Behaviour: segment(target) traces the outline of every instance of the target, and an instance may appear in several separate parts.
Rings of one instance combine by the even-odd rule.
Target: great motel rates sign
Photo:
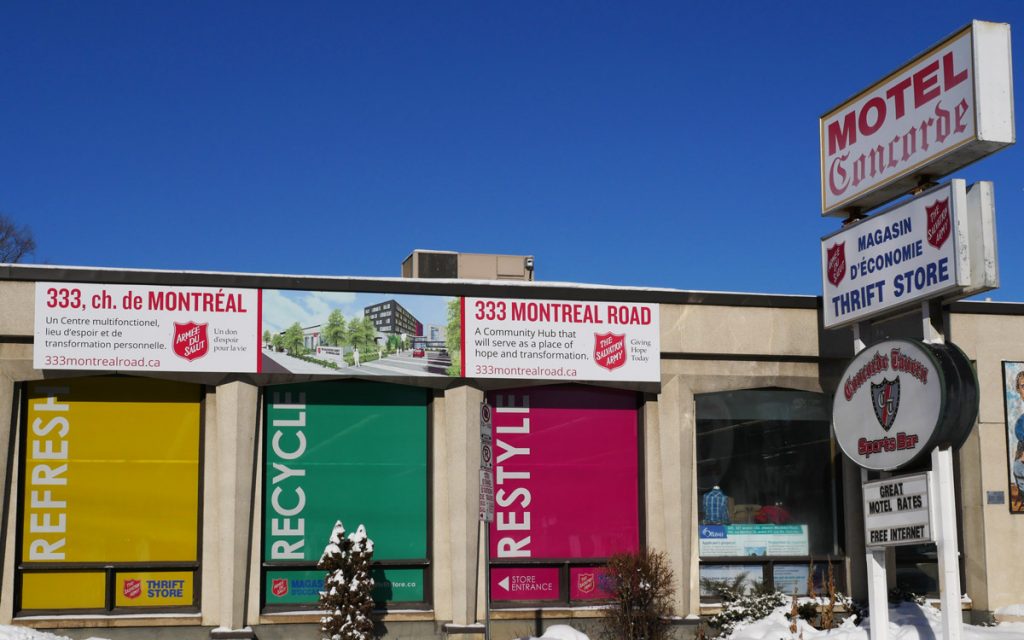
[[[1015,142],[1014,133],[1009,25],[976,21],[826,114],[820,118],[821,214],[840,216],[856,211],[870,209],[908,192],[924,178],[932,181]]]

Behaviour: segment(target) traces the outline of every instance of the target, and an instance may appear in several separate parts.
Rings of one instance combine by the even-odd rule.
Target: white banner
[[[950,184],[929,192],[905,204],[846,227],[821,241],[821,261],[823,278],[824,326],[830,328],[875,316],[970,284],[971,269],[966,214],[966,190],[964,180],[954,180]]]
[[[216,372],[258,372],[260,360],[260,290],[240,289],[50,282],[36,282],[33,365],[37,369],[69,369]]]
[[[533,378],[590,381],[660,381],[660,341],[659,308],[657,304],[479,298],[464,298],[462,310],[462,376],[473,378]]]

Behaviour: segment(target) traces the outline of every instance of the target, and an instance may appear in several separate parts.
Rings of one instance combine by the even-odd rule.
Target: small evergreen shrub
[[[728,635],[740,624],[759,620],[767,616],[780,607],[785,606],[791,602],[787,596],[768,588],[761,582],[755,582],[754,587],[748,591],[742,587],[747,574],[742,574],[731,580],[701,580],[704,590],[712,593],[720,598],[722,602],[721,612],[709,618],[708,623],[720,631],[721,635]]]
[[[374,582],[370,574],[370,564],[373,552],[373,542],[368,538],[363,525],[359,525],[356,532],[346,536],[343,524],[339,520],[334,526],[331,536],[317,567],[326,571],[324,590],[320,592],[319,606],[325,614],[321,619],[321,635],[324,640],[367,640],[374,637],[374,626],[370,616],[374,605],[372,594]]]
[[[623,640],[665,640],[668,636],[670,619],[674,614],[673,601],[675,594],[674,576],[667,556],[664,552],[641,550],[641,551],[617,554],[608,561],[603,584],[613,595],[613,605],[606,620],[615,636]]]

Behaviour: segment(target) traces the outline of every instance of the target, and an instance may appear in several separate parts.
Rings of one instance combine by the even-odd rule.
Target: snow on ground
[[[846,619],[841,627],[827,632],[817,630],[800,620],[796,634],[790,633],[790,622],[785,615],[789,607],[781,607],[766,618],[740,627],[724,640],[789,640],[801,637],[805,640],[869,640],[870,617],[859,626],[855,626],[853,618]],[[943,640],[940,611],[929,605],[921,606],[910,602],[889,609],[890,625],[889,640]],[[964,624],[962,640],[999,640],[1024,639],[1024,622],[1003,623],[990,628]],[[0,625],[0,640],[69,640],[65,637],[24,627]],[[568,625],[554,625],[545,630],[542,640],[589,640],[588,636]],[[1013,605],[1014,610],[1024,611],[1024,605]],[[103,640],[100,638],[92,638],[88,640]]]
[[[71,640],[65,636],[58,635],[25,627],[16,626],[0,625],[0,640]],[[92,637],[87,640],[102,640],[104,639]]]
[[[784,616],[789,608],[779,608],[765,619],[737,628],[726,640],[785,640],[801,637],[805,640],[823,639],[834,640],[869,640],[870,618],[866,619],[862,625],[856,627],[852,619],[847,619],[841,627],[828,632],[816,630],[801,620],[796,634],[790,633],[790,621]],[[889,609],[889,640],[942,640],[943,636],[940,610],[927,605],[923,606],[912,603],[905,603]],[[1004,640],[1024,638],[1024,623],[1002,623],[993,627],[981,627],[964,624],[962,640]]]

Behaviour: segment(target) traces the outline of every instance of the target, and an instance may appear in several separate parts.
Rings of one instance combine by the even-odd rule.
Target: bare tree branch
[[[16,263],[26,256],[34,252],[36,245],[31,230],[27,225],[19,227],[6,215],[0,213],[0,263]]]

